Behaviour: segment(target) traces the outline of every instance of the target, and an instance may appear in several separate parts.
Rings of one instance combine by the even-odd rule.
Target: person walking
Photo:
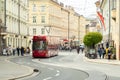
[[[81,47],[77,46],[77,52],[79,55],[80,48]]]
[[[12,49],[13,53],[13,56],[15,56],[16,49],[13,45],[13,51]]]
[[[106,50],[105,58],[108,58],[108,49],[110,48],[106,47],[105,52]]]
[[[31,48],[27,47],[26,52],[28,54],[30,54],[30,49]]]
[[[21,47],[21,56],[24,56],[24,47]]]
[[[20,55],[20,48],[18,46],[17,49],[16,48],[18,56]]]
[[[2,53],[3,51],[3,55],[6,56],[7,56],[7,51],[5,47],[4,46]]]
[[[102,52],[100,47],[98,47],[98,53],[100,60],[101,58]]]
[[[104,56],[106,52],[103,46],[101,49],[102,55],[103,60],[104,58]]]
[[[111,54],[112,54],[111,48],[108,48],[108,60],[112,59],[111,58]]]

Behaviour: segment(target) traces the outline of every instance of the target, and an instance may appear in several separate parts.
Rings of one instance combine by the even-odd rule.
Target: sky
[[[65,5],[69,5],[74,7],[75,11],[79,13],[79,14],[84,16],[87,17],[94,18],[96,15],[96,9],[95,2],[99,0],[57,0],[60,2],[64,3]]]

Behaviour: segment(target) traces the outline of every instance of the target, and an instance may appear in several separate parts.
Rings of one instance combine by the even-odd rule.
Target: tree
[[[97,43],[101,42],[102,38],[103,38],[101,33],[97,32],[90,32],[86,34],[83,41],[86,46],[90,48],[95,48],[95,46]]]

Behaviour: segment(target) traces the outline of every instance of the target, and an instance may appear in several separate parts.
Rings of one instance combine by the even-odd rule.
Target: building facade
[[[69,6],[66,6],[62,3],[57,2],[57,0],[29,0],[29,28],[30,40],[32,40],[32,36],[35,35],[46,35],[59,37],[60,41],[61,40],[67,39],[69,41],[73,40],[78,41],[80,41],[80,29],[83,30],[80,27],[82,22],[79,22],[83,20],[82,18],[80,21],[80,15],[74,11],[73,7]],[[82,25],[84,28],[86,27]],[[86,32],[81,32],[84,33]]]
[[[0,4],[1,9],[0,12],[1,10],[0,15],[1,13],[0,17],[2,20],[2,22],[6,28],[6,33],[4,37],[4,39],[6,46],[10,46],[9,45],[12,47],[19,47],[17,46],[22,47],[20,46],[27,47],[28,45],[28,41],[27,37],[28,33],[28,24],[27,26],[28,22],[28,0],[0,0],[0,2],[1,6]]]
[[[105,25],[107,30],[103,32],[104,35],[102,36],[107,37],[103,39],[109,41],[109,45],[115,47],[116,51],[116,59],[119,60],[120,60],[120,1],[118,0],[101,0],[100,5],[98,7],[100,8],[103,15],[105,21]],[[106,32],[106,34],[108,35],[104,36]]]

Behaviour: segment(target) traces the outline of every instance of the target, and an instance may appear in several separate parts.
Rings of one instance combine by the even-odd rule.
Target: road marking
[[[60,75],[60,71],[58,70],[57,69],[57,74],[54,76],[59,76]]]
[[[61,74],[59,73],[58,73],[54,76],[59,76]]]
[[[53,78],[51,77],[49,77],[42,80],[48,80]]]
[[[58,73],[61,71],[57,70]]]

